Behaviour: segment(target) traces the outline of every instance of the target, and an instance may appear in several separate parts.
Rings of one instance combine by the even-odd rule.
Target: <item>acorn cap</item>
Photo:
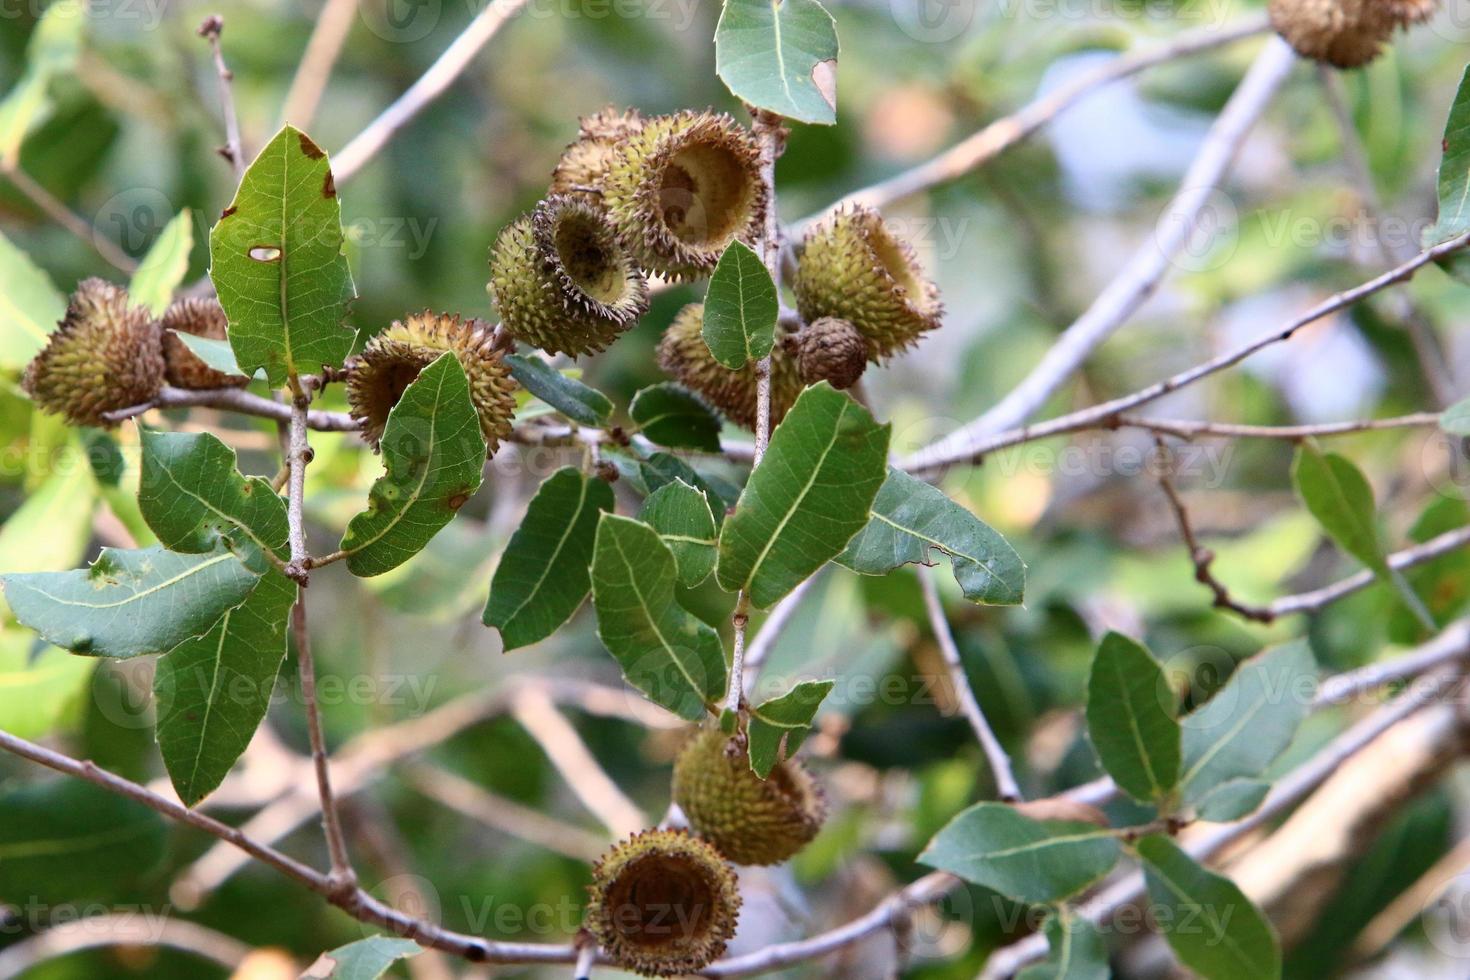
[[[827,316],[847,320],[868,340],[868,358],[876,363],[913,345],[923,333],[940,326],[943,310],[937,287],[926,278],[911,247],[892,235],[877,212],[859,205],[836,212],[813,228],[806,237],[792,285],[802,318],[810,323]]]
[[[1397,24],[1404,26],[1428,21],[1436,14],[1440,6],[1440,0],[1382,0],[1388,9],[1390,15]]]
[[[640,132],[647,120],[636,108],[621,111],[609,106],[580,119],[579,138],[568,146],[552,173],[550,193],[581,195],[595,207],[601,208],[601,188],[605,175],[618,155],[619,143]]]
[[[795,759],[779,763],[764,781],[751,770],[746,753],[731,739],[715,728],[702,730],[676,758],[673,779],[673,797],[695,829],[732,862],[749,865],[771,865],[787,860],[815,837],[827,815],[826,798],[811,774]]]
[[[27,366],[21,386],[44,411],[61,414],[73,425],[113,426],[103,415],[146,402],[159,392],[164,382],[164,363],[160,328],[144,308],[131,305],[126,289],[100,279],[90,278],[81,282],[70,298],[64,317],[44,348]]]
[[[642,268],[671,280],[700,278],[710,272],[728,245],[738,238],[753,242],[760,233],[766,207],[766,189],[761,178],[759,147],[751,133],[725,114],[685,112],[649,119],[640,131],[618,141],[619,153],[603,181],[603,205],[611,217],[620,239]]]
[[[688,304],[678,313],[659,343],[657,354],[659,365],[665,372],[688,388],[696,392],[734,423],[752,431],[756,426],[758,381],[755,364],[751,361],[738,370],[730,370],[716,361],[702,335],[703,304]],[[795,360],[779,344],[771,352],[771,426],[776,426],[795,402],[804,387]]]
[[[494,329],[482,320],[425,311],[395,322],[369,341],[361,352],[349,363],[347,394],[351,413],[362,425],[362,436],[377,449],[382,438],[390,410],[421,371],[446,351],[453,351],[464,370],[490,456],[510,433],[515,403],[513,395],[516,386],[499,350],[493,349]]]
[[[492,255],[489,287],[505,327],[520,340],[550,352],[562,352],[574,356],[603,350],[648,310],[648,285],[617,241],[607,220],[585,201],[565,195],[553,195],[502,231]]]
[[[797,359],[802,379],[808,386],[824,380],[839,389],[849,388],[859,380],[866,368],[868,359],[868,344],[862,334],[848,321],[831,317],[824,317],[809,324],[794,335]]]
[[[1341,68],[1352,68],[1364,65],[1375,59],[1399,22],[1386,0],[1270,0],[1269,9],[1272,26],[1301,56]]]
[[[177,387],[200,390],[248,385],[248,377],[222,372],[211,368],[191,350],[177,334],[185,333],[211,340],[227,340],[227,317],[217,299],[185,298],[173,302],[166,310],[161,320],[162,332],[162,346],[168,383]]]
[[[683,830],[646,830],[616,845],[595,864],[583,923],[615,965],[649,976],[673,976],[696,972],[722,955],[735,932],[741,902],[735,871],[713,847]]]

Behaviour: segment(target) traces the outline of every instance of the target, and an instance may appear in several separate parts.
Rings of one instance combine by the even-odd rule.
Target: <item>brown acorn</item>
[[[1397,25],[1403,23],[1385,0],[1270,0],[1269,11],[1273,27],[1301,56],[1340,68],[1353,68],[1367,64],[1376,58]],[[1406,11],[1409,5],[1399,4]]]
[[[757,369],[753,362],[737,370],[727,369],[715,359],[702,335],[703,304],[688,304],[678,313],[659,343],[657,354],[659,366],[669,375],[700,395],[735,424],[754,431],[757,423]],[[804,387],[795,359],[780,344],[771,353],[771,426],[777,425],[794,403]]]
[[[167,308],[161,320],[163,353],[166,365],[166,377],[169,384],[182,388],[203,390],[224,387],[238,387],[249,384],[249,378],[214,370],[196,355],[177,334],[184,333],[211,340],[227,340],[227,317],[217,299],[186,298],[175,301]]]
[[[615,846],[595,864],[583,923],[615,965],[648,976],[663,977],[694,973],[721,956],[735,932],[741,901],[735,872],[715,848],[683,830],[652,829],[641,832]]]
[[[377,449],[383,435],[391,409],[422,370],[447,351],[454,352],[465,372],[489,455],[493,455],[502,440],[510,434],[515,404],[513,393],[516,387],[500,351],[494,348],[494,329],[483,321],[425,311],[395,322],[370,340],[348,365],[347,395],[352,416],[361,422],[363,438]]]
[[[862,334],[848,321],[831,317],[823,317],[806,326],[793,336],[797,359],[802,379],[808,386],[824,380],[839,389],[849,388],[860,379],[868,363],[868,345]]]
[[[63,415],[71,424],[109,427],[115,424],[103,417],[108,413],[147,402],[163,387],[165,370],[160,328],[145,309],[131,304],[126,289],[100,279],[90,278],[80,283],[70,299],[63,319],[43,350],[28,364],[21,385],[42,410]]]
[[[1392,18],[1399,24],[1405,26],[1428,21],[1436,14],[1440,6],[1440,0],[1383,0]]]

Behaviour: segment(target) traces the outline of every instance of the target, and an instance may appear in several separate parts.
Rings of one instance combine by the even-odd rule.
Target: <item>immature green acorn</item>
[[[495,345],[493,328],[482,320],[425,311],[395,322],[370,340],[348,366],[347,393],[351,414],[362,424],[362,436],[377,449],[387,424],[389,412],[421,371],[446,351],[454,352],[465,372],[489,455],[493,455],[502,440],[510,434],[515,403],[516,384]]]
[[[600,351],[613,342],[648,309],[648,285],[600,212],[584,201],[567,195],[552,195],[502,231],[493,250],[489,287],[505,327],[518,339],[542,349],[576,356]]]
[[[802,380],[810,386],[824,380],[839,389],[849,388],[860,379],[868,364],[868,345],[863,335],[848,321],[831,317],[823,317],[805,326],[792,337]]]
[[[805,238],[792,285],[800,314],[809,324],[827,316],[848,321],[867,339],[867,358],[878,363],[917,342],[921,335],[940,326],[943,310],[937,287],[925,276],[911,247],[891,233],[877,212],[860,206],[839,210],[815,226]]]
[[[1353,68],[1367,64],[1376,58],[1396,26],[1407,21],[1399,19],[1398,14],[1419,8],[1420,4],[1398,3],[1396,11],[1387,0],[1270,0],[1269,9],[1272,26],[1301,56],[1341,68]]]
[[[620,111],[610,106],[579,120],[579,138],[567,147],[552,174],[550,193],[583,195],[588,202],[600,208],[602,183],[619,152],[620,144],[641,131],[647,120],[636,108]]]
[[[757,421],[757,374],[754,362],[732,371],[716,361],[702,335],[703,304],[685,305],[668,327],[658,347],[658,363],[666,373],[703,397],[714,407],[737,425],[754,431]],[[771,426],[778,424],[800,395],[803,385],[795,360],[778,344],[771,355]]]
[[[791,857],[815,837],[825,819],[827,807],[826,797],[810,773],[796,760],[782,761],[764,781],[751,770],[748,759],[738,744],[717,729],[709,727],[698,734],[676,759],[673,778],[673,797],[693,827],[733,863],[749,865],[777,864]]]
[[[162,345],[168,383],[177,387],[200,390],[248,385],[249,379],[243,376],[221,372],[210,367],[192,351],[177,334],[184,333],[211,340],[224,341],[227,337],[227,317],[217,299],[185,298],[173,302],[166,310],[161,320],[163,330]]]
[[[164,382],[165,369],[160,328],[145,309],[131,304],[126,289],[100,279],[90,278],[81,282],[70,298],[65,315],[45,347],[27,366],[21,385],[43,410],[63,415],[72,425],[111,426],[104,414],[146,402],[159,392]]]
[[[741,901],[736,876],[729,864],[711,845],[682,830],[646,830],[616,845],[595,864],[583,923],[615,965],[649,976],[662,977],[695,973],[722,955],[736,928]]]
[[[765,215],[766,191],[760,172],[760,149],[753,136],[728,116],[687,111],[648,119],[640,131],[619,142],[619,153],[602,182],[603,204],[614,223],[620,240],[643,269],[671,280],[694,279],[709,274],[729,244],[738,238],[749,241],[758,237]]]

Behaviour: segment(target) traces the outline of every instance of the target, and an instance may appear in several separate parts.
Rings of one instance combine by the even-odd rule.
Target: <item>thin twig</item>
[[[1202,436],[1228,438],[1261,438],[1291,441],[1404,428],[1437,426],[1442,418],[1439,412],[1420,412],[1391,418],[1350,420],[1342,422],[1276,426],[1267,426],[1203,421],[1159,419],[1133,415],[1123,415],[1100,426],[1104,428],[1131,427],[1186,439]]]
[[[978,703],[968,679],[953,633],[947,621],[935,579],[936,569],[920,567],[918,574],[931,627],[948,670],[950,685],[988,760],[999,798],[1005,802],[1018,802],[1023,798],[1008,755],[1000,743]]]
[[[503,834],[508,834],[556,853],[581,861],[594,861],[607,849],[606,838],[575,825],[556,819],[501,795],[493,793],[466,779],[436,766],[424,764],[408,768],[402,775],[408,783],[433,800]]]
[[[85,950],[114,946],[145,947],[166,947],[190,953],[215,963],[229,971],[235,970],[252,951],[250,946],[230,936],[200,924],[176,918],[164,907],[155,915],[125,912],[62,922],[0,950],[0,980],[16,980],[47,961]]]
[[[221,37],[224,25],[223,18],[218,15],[209,15],[198,28],[197,34],[208,41],[219,80],[226,144],[219,152],[230,163],[234,171],[237,184],[243,177],[246,167],[244,151],[233,92],[233,74],[227,66],[222,52]]]
[[[1274,616],[1315,612],[1348,595],[1372,585],[1377,579],[1371,570],[1365,570],[1323,588],[1278,599],[1267,606]],[[1398,571],[1412,567],[1470,545],[1470,527],[1462,527],[1439,535],[1421,544],[1390,554],[1386,559],[1391,570]]]
[[[282,114],[282,121],[304,131],[311,125],[325,88],[355,19],[357,0],[327,0],[318,17],[285,99]]]
[[[333,171],[336,183],[339,188],[388,144],[394,135],[447,89],[470,64],[478,53],[511,17],[523,7],[528,0],[491,0],[420,78],[339,152],[333,156]]]
[[[75,237],[95,249],[104,260],[122,272],[131,274],[137,270],[138,263],[85,219],[71,210],[17,165],[0,167],[0,172],[26,197],[38,208]]]

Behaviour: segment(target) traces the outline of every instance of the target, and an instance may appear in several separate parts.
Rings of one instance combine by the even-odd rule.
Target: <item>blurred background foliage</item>
[[[1076,717],[1096,636],[1110,626],[1137,636],[1184,677],[1218,683],[1240,658],[1305,628],[1324,667],[1344,669],[1423,638],[1389,591],[1375,585],[1312,619],[1259,627],[1211,610],[1154,479],[1141,470],[1151,439],[1117,431],[1022,446],[945,475],[943,488],[1006,534],[1030,566],[1026,608],[950,607],[969,674],[981,702],[1038,796],[1096,775]],[[878,416],[894,421],[896,450],[913,450],[984,410],[1020,378],[1141,244],[1260,41],[1255,39],[1151,71],[1101,92],[978,172],[889,210],[939,282],[949,310],[944,330],[867,382]],[[714,72],[712,0],[531,0],[452,89],[340,189],[359,298],[350,321],[366,334],[423,307],[489,317],[485,258],[498,230],[537,199],[579,116],[610,102],[654,112],[711,105],[738,113]],[[788,868],[748,873],[744,949],[842,923],[918,873],[916,851],[959,808],[993,793],[981,754],[953,705],[912,570],[873,580],[826,570],[769,661],[760,689],[797,677],[838,678],[809,749],[837,804],[827,830]],[[196,216],[190,280],[206,274],[206,228],[230,197],[214,68],[195,27],[218,12],[248,150],[270,137],[320,2],[99,0],[75,74],[56,80],[50,117],[24,144],[20,166],[135,258],[182,207]],[[916,28],[909,0],[839,0],[839,125],[796,128],[777,172],[782,217],[794,220],[931,155],[1121,49],[1259,13],[1253,2],[956,2],[939,29]],[[1219,232],[1049,405],[1049,414],[1130,391],[1270,329],[1318,299],[1386,268],[1318,76],[1304,63],[1251,137],[1210,215]],[[585,612],[554,638],[506,658],[478,615],[495,561],[538,481],[565,460],[558,450],[504,450],[483,491],[420,557],[380,580],[321,573],[311,587],[318,669],[341,684],[324,705],[332,744],[521,675],[621,683]],[[556,942],[577,925],[587,862],[490,830],[426,797],[414,776],[426,762],[597,835],[603,834],[516,721],[493,718],[388,769],[348,806],[364,877],[387,895],[414,884],[450,927]],[[246,867],[200,902],[177,879],[210,843],[199,834],[140,826],[124,847],[37,867],[0,851],[0,903],[16,910],[0,931],[0,951],[68,909],[164,908],[305,962],[364,929],[272,871]],[[31,410],[10,364],[0,388],[0,569],[72,568],[103,544],[147,541],[127,486],[136,479],[135,432],[73,434]],[[1388,294],[1159,406],[1162,415],[1280,425],[1438,408]],[[1181,453],[1181,483],[1221,579],[1255,603],[1322,584],[1354,571],[1290,495],[1288,443],[1203,440]],[[1339,77],[1376,186],[1408,250],[1431,220],[1442,126],[1463,69],[1470,27],[1448,13],[1365,70]],[[32,636],[8,623],[0,637],[0,728],[56,742],[132,779],[158,779],[146,664],[106,664],[32,647]],[[309,133],[337,150],[426,69],[478,10],[480,0],[363,0]],[[1449,847],[1468,812],[1470,786],[1451,778],[1391,819],[1337,884],[1337,897],[1289,958],[1290,975],[1323,977],[1342,967],[1353,936]],[[1467,522],[1466,504],[1442,436],[1410,430],[1352,436],[1334,443],[1371,475],[1394,549]],[[972,888],[916,919],[910,976],[967,978],[1014,924],[1015,910]],[[679,731],[630,725],[618,712],[566,709],[598,760],[647,814],[662,814]],[[65,293],[86,275],[120,276],[0,179],[0,227]],[[341,530],[379,466],[352,436],[318,435],[308,501],[322,542]],[[626,340],[580,367],[620,405],[658,376],[651,347],[676,310],[703,287],[668,291]],[[27,978],[214,977],[230,972],[167,949],[85,951],[26,973]],[[107,806],[104,796],[0,758],[0,825]],[[1469,288],[1431,268],[1406,287],[1437,333],[1453,371],[1470,377]],[[173,423],[226,429],[248,473],[275,471],[274,427],[198,409]],[[1470,557],[1457,553],[1414,571],[1414,582],[1442,619],[1460,611],[1470,590]],[[893,965],[892,939],[881,934],[831,962],[782,974],[884,977]],[[0,8],[0,83],[16,82],[37,11],[16,0]],[[307,743],[289,667],[267,728],[297,753]],[[700,616],[727,629],[729,599],[708,586],[689,600]],[[320,838],[309,818],[286,848],[321,865]],[[463,967],[425,955],[412,963],[420,977],[458,975]],[[1319,744],[1344,721],[1335,711],[1315,718],[1303,740]],[[1418,963],[1434,950],[1412,929],[1395,955]],[[549,925],[484,915],[552,909]],[[238,821],[260,806],[215,802],[213,812]],[[504,974],[561,976],[565,969],[516,968]]]

